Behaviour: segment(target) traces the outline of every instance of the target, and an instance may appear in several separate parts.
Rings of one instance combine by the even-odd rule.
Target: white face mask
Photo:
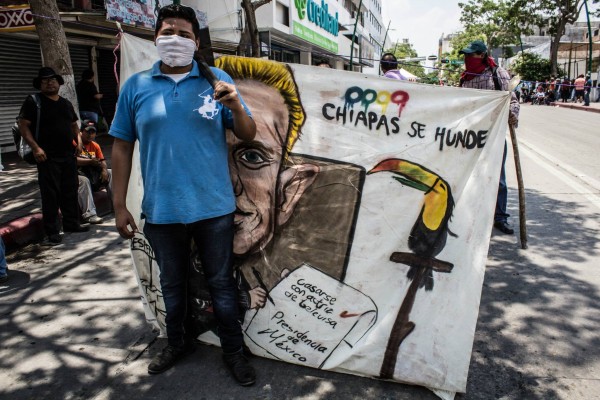
[[[182,67],[191,64],[196,47],[196,41],[176,35],[170,35],[168,36],[158,36],[155,41],[159,56],[162,62],[171,67]]]

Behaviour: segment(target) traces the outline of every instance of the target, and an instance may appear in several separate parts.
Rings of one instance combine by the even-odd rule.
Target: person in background
[[[583,100],[585,93],[585,87],[586,79],[585,79],[583,74],[580,74],[577,79],[576,78],[574,82],[575,92],[575,102],[583,102]]]
[[[173,3],[160,9],[156,21],[155,42],[160,60],[149,70],[134,74],[122,86],[114,119],[109,132],[115,139],[112,153],[113,181],[113,198],[116,226],[122,238],[132,239],[137,231],[137,224],[125,204],[135,142],[138,141],[144,192],[142,204],[143,231],[153,250],[160,270],[160,281],[166,312],[167,346],[148,364],[148,374],[159,374],[169,369],[184,356],[194,351],[194,341],[187,308],[191,249],[192,239],[196,245],[212,299],[224,361],[236,381],[243,386],[253,385],[256,380],[255,371],[243,353],[243,337],[238,305],[238,290],[233,274],[233,252],[235,197],[229,171],[226,129],[232,129],[237,138],[245,142],[253,141],[256,133],[256,125],[229,75],[217,68],[210,68],[218,81],[213,85],[200,71],[199,65],[193,58],[199,47],[200,28],[194,9]]]
[[[327,68],[331,68],[331,66],[327,61],[323,60],[322,60],[316,64],[319,67]]]
[[[384,53],[380,61],[380,68],[384,75],[383,76],[388,78],[400,80],[408,80],[401,72],[398,68],[398,63],[396,57],[391,53]]]
[[[589,106],[590,104],[590,98],[592,86],[592,82],[591,77],[592,76],[588,75],[586,77],[584,89],[584,106]]]
[[[77,98],[79,105],[81,119],[87,119],[97,123],[102,114],[100,102],[104,94],[99,93],[94,82],[94,73],[92,69],[87,69],[82,72],[81,81],[76,85]]]
[[[51,67],[42,67],[33,81],[33,86],[40,91],[41,106],[40,113],[40,121],[36,121],[38,110],[34,100],[29,95],[22,106],[19,117],[19,123],[20,133],[27,143],[31,146],[38,170],[38,181],[40,188],[44,229],[47,237],[43,244],[51,246],[61,243],[59,209],[62,214],[62,227],[65,232],[84,232],[89,230],[89,226],[80,226],[77,192],[78,184],[75,151],[75,144],[79,137],[79,130],[78,119],[74,109],[72,103],[58,94],[60,86],[65,82]],[[39,136],[35,140],[32,131],[39,122]]]
[[[96,124],[91,120],[84,120],[81,125],[81,136],[82,148],[77,157],[77,162],[79,173],[78,199],[81,213],[84,222],[92,224],[101,224],[104,220],[96,215],[97,213],[93,198],[93,192],[99,191],[103,187],[107,189],[109,198],[112,198],[111,183],[112,185],[112,175],[111,170],[107,168],[107,164],[100,145],[94,141],[96,134]]]
[[[568,77],[566,76],[565,76],[560,86],[561,99],[562,103],[566,103],[568,101],[570,92],[571,92],[571,83]]]
[[[480,39],[472,42],[469,46],[461,50],[458,54],[463,54],[465,58],[465,70],[461,76],[460,83],[461,87],[492,90],[508,90],[510,77],[507,71],[502,68],[497,66],[493,58],[488,55],[487,47]],[[505,164],[507,153],[507,145],[505,140],[501,169],[497,199],[494,218],[494,227],[505,234],[514,234],[514,229],[508,224],[507,201],[508,194],[505,173]],[[518,118],[520,106],[515,94],[512,91],[508,123],[516,127],[518,123]]]

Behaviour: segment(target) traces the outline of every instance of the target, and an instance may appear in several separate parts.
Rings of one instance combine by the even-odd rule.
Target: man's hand
[[[508,119],[509,125],[516,126],[518,123],[518,117],[515,115],[511,113],[509,113],[509,121]]]
[[[115,209],[115,215],[116,227],[121,237],[127,239],[131,239],[134,237],[134,233],[139,231],[136,225],[133,217],[127,209],[128,208],[122,207],[124,208]]]
[[[242,108],[240,100],[238,94],[234,85],[219,80],[215,86],[214,91],[214,98],[233,111],[238,111]]]
[[[34,149],[32,149],[32,151],[34,158],[37,163],[41,163],[46,161],[47,160],[47,156],[43,149],[39,146]]]
[[[250,308],[252,309],[261,308],[265,306],[267,298],[266,295],[266,291],[262,288],[258,286],[253,289],[249,291],[250,297]]]

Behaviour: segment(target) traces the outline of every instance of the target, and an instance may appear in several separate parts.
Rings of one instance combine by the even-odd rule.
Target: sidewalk
[[[0,234],[9,252],[15,250],[27,244],[41,240],[44,236],[41,209],[41,201],[37,179],[37,169],[35,165],[28,164],[20,159],[16,152],[2,154],[2,163],[4,170],[0,172]],[[98,216],[103,216],[109,214],[111,209],[107,194],[103,191],[93,194]],[[110,159],[112,147],[112,138],[106,135],[96,138],[101,146],[110,169]]]
[[[551,106],[568,108],[573,109],[593,112],[600,113],[600,102],[590,102],[590,106],[585,106],[581,103],[570,103],[554,102],[550,104]]]

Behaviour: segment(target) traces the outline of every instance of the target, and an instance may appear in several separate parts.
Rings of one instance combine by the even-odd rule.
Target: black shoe
[[[196,349],[192,346],[185,346],[181,348],[168,345],[164,349],[154,357],[151,362],[148,366],[148,374],[159,374],[169,369],[180,359],[185,355],[193,353]]]
[[[256,376],[254,368],[248,362],[242,351],[232,354],[223,354],[223,358],[225,363],[231,372],[236,381],[242,386],[250,386],[254,384],[256,380]]]
[[[494,223],[494,227],[499,230],[505,234],[514,234],[514,229],[513,229],[509,226],[507,222],[499,221],[498,221]]]
[[[52,234],[47,237],[41,244],[43,246],[54,246],[59,245],[62,241],[62,236],[59,234]]]
[[[67,232],[73,232],[77,233],[84,232],[88,232],[90,228],[89,229],[89,225],[75,225],[77,226],[64,227],[64,231]]]

